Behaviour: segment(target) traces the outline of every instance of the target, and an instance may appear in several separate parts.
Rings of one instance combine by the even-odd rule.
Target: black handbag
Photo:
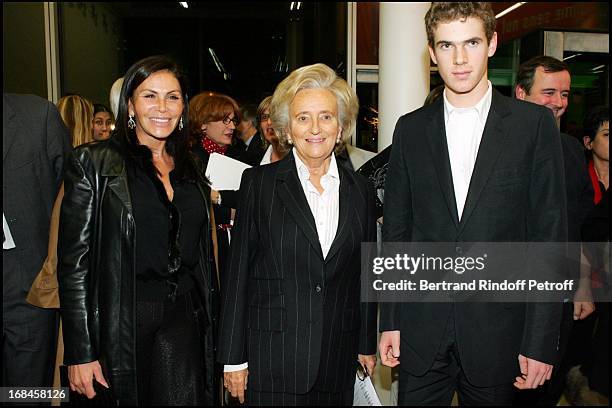
[[[68,376],[68,367],[62,365],[60,368],[60,382],[62,387],[68,387],[69,393],[69,401],[61,403],[61,406],[117,406],[118,402],[113,394],[112,390],[99,383],[94,378],[93,383],[93,387],[96,393],[96,395],[91,399],[87,398],[87,396],[80,394],[78,392],[70,390],[70,386]]]

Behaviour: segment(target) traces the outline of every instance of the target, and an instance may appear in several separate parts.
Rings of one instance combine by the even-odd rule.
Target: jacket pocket
[[[258,294],[252,298],[249,307],[249,322],[248,327],[253,330],[270,331],[283,331],[285,326],[285,318],[284,295],[280,294],[272,295],[274,294]]]

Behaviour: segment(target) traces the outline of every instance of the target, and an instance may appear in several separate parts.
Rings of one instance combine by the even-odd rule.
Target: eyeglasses
[[[238,126],[240,122],[239,121],[237,118],[231,118],[228,116],[226,116],[222,121],[225,126],[229,125],[231,121],[234,125],[234,126]]]

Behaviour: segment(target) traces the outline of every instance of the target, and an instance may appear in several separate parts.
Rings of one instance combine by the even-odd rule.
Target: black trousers
[[[423,376],[415,376],[411,374],[400,364],[399,390],[398,405],[418,406],[427,405],[450,406],[455,392],[458,394],[459,405],[511,405],[514,396],[512,383],[489,387],[479,387],[472,384],[468,381],[462,369],[455,337],[455,324],[454,313],[451,313],[449,318],[444,336],[445,340],[442,344],[436,356],[432,366]]]
[[[19,258],[21,251],[15,249],[7,251],[3,250],[3,295],[2,348],[2,386],[7,387],[25,386],[34,387],[51,387],[53,380],[53,372],[55,363],[58,321],[58,314],[56,309],[45,309],[33,306],[26,302],[27,291],[31,282],[26,282]]]
[[[199,323],[196,314],[201,312],[200,302],[196,290],[192,290],[183,295],[177,296],[174,302],[168,298],[157,301],[137,301],[136,308],[137,336],[136,340],[138,405],[204,405],[208,403],[204,397],[205,372]]]

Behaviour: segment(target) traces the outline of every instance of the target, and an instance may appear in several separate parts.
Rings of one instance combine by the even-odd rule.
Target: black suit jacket
[[[340,180],[340,201],[337,233],[326,259],[322,254],[313,216],[299,181],[293,153],[289,152],[283,160],[268,165],[251,168],[243,173],[238,209],[223,292],[218,361],[223,364],[249,363],[249,388],[270,392],[306,393],[316,384],[319,390],[337,391],[349,389],[354,381],[357,355],[376,353],[376,303],[360,303],[360,260],[361,242],[376,240],[373,193],[364,178],[338,165]]]
[[[564,158],[566,185],[568,217],[568,242],[581,242],[581,228],[587,216],[593,207],[593,200],[592,198],[594,193],[587,166],[582,145],[573,137],[564,133],[560,133]]]
[[[253,137],[251,141],[242,154],[238,159],[243,162],[252,166],[258,166],[260,163],[265,153],[266,149],[263,144],[262,137],[259,131]]]
[[[593,210],[593,200],[592,198],[594,193],[587,166],[582,146],[575,138],[565,133],[560,133],[563,151],[565,172],[568,219],[568,258],[575,262],[568,262],[568,278],[578,279],[580,274],[579,263],[574,261],[580,260],[580,243],[582,239],[581,229],[588,215]]]
[[[558,129],[549,110],[538,105],[510,99],[493,90],[492,101],[477,157],[461,222],[457,213],[445,131],[443,99],[400,118],[395,130],[385,189],[383,239],[387,242],[456,242],[459,248],[462,242],[529,242],[533,241],[564,242],[567,236],[567,219],[563,159]],[[401,330],[401,367],[416,375],[424,374],[431,366],[442,342],[449,316],[454,316],[457,345],[462,367],[469,381],[476,386],[488,386],[512,382],[519,369],[517,357],[519,353],[536,360],[551,363],[555,358],[561,310],[561,304],[543,303],[399,303],[381,305],[381,331]],[[537,267],[542,260],[534,257],[529,266]]]
[[[3,210],[16,246],[9,254],[3,254],[9,259],[15,259],[13,255],[18,255],[20,267],[18,273],[4,273],[8,279],[20,279],[12,286],[5,283],[5,287],[19,287],[20,291],[19,297],[25,302],[26,295],[34,279],[40,271],[48,252],[48,244],[51,213],[61,182],[65,156],[71,149],[69,134],[55,106],[50,102],[37,96],[31,95],[3,94]]]

